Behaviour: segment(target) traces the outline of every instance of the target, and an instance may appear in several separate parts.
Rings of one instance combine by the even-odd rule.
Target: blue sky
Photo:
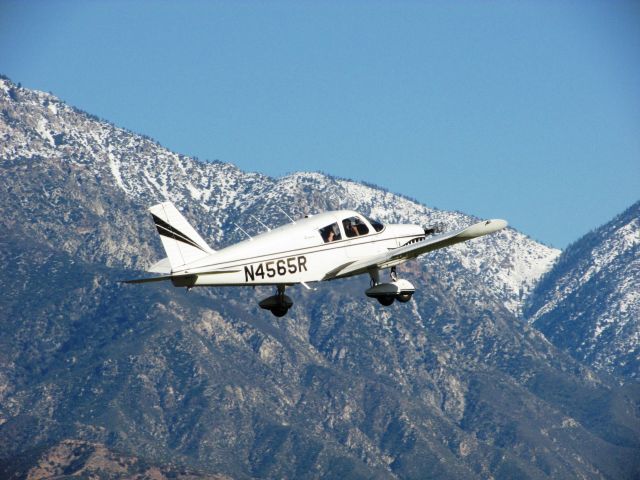
[[[25,86],[52,92],[67,102],[131,130],[151,136],[170,149],[204,159],[232,162],[241,168],[277,176],[296,171],[319,171],[374,183],[439,208],[508,219],[512,225],[536,239],[562,248],[640,199],[640,2],[264,2],[118,2],[13,2],[0,0],[0,72]]]

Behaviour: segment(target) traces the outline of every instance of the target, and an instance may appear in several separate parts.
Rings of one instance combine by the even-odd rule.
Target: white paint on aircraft
[[[486,220],[462,229],[442,234],[431,235],[432,231],[416,225],[383,225],[352,210],[329,211],[297,220],[217,251],[212,250],[170,201],[152,206],[150,210],[167,256],[147,271],[164,275],[127,281],[126,283],[143,283],[171,280],[175,286],[191,288],[197,286],[242,286],[273,285],[277,286],[277,294],[260,302],[260,306],[280,317],[285,314],[294,302],[284,294],[285,286],[300,284],[308,288],[308,283],[330,280],[368,273],[373,286],[364,293],[376,299],[383,305],[390,305],[395,300],[407,302],[416,289],[409,281],[396,278],[395,267],[422,254],[495,232],[508,226],[505,220]],[[384,269],[391,269],[391,282],[380,283],[380,272]]]

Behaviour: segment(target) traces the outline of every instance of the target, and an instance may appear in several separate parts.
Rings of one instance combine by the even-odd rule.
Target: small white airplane
[[[278,317],[284,316],[294,303],[285,293],[285,287],[297,284],[310,288],[307,283],[343,278],[368,273],[371,279],[371,287],[364,292],[386,307],[396,301],[408,303],[416,289],[409,281],[397,278],[396,266],[425,253],[498,231],[508,226],[506,221],[497,219],[483,221],[460,230],[434,235],[437,231],[410,224],[386,225],[350,210],[331,211],[303,218],[218,251],[212,250],[170,201],[152,206],[150,211],[168,257],[152,265],[148,272],[163,274],[156,277],[128,280],[124,283],[144,283],[171,280],[174,286],[190,288],[197,286],[241,286],[274,285],[277,289],[277,294],[260,301],[258,305]],[[390,282],[380,282],[380,272],[384,269],[390,269]]]

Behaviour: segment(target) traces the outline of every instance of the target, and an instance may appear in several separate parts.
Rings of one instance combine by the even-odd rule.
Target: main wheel
[[[414,292],[402,292],[404,293],[399,293],[396,297],[396,299],[400,302],[405,303],[411,300],[413,293]]]
[[[282,317],[287,314],[288,310],[288,308],[284,306],[277,306],[273,308],[272,307],[271,312],[272,314],[277,317]]]
[[[378,302],[384,306],[389,306],[394,302],[395,298],[391,295],[386,295],[378,297],[377,298]]]

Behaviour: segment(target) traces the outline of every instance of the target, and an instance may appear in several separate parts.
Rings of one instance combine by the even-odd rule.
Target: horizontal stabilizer
[[[171,280],[179,282],[182,279],[197,279],[198,276],[213,275],[229,274],[233,273],[237,273],[241,270],[214,270],[210,271],[198,272],[197,274],[191,273],[168,275],[164,275],[153,277],[125,280],[121,281],[120,283],[134,284],[149,283],[157,282],[167,280]]]
[[[135,284],[149,283],[163,281],[172,279],[172,275],[162,275],[164,276],[160,276],[147,278],[134,279],[126,280],[121,281],[120,283]]]

